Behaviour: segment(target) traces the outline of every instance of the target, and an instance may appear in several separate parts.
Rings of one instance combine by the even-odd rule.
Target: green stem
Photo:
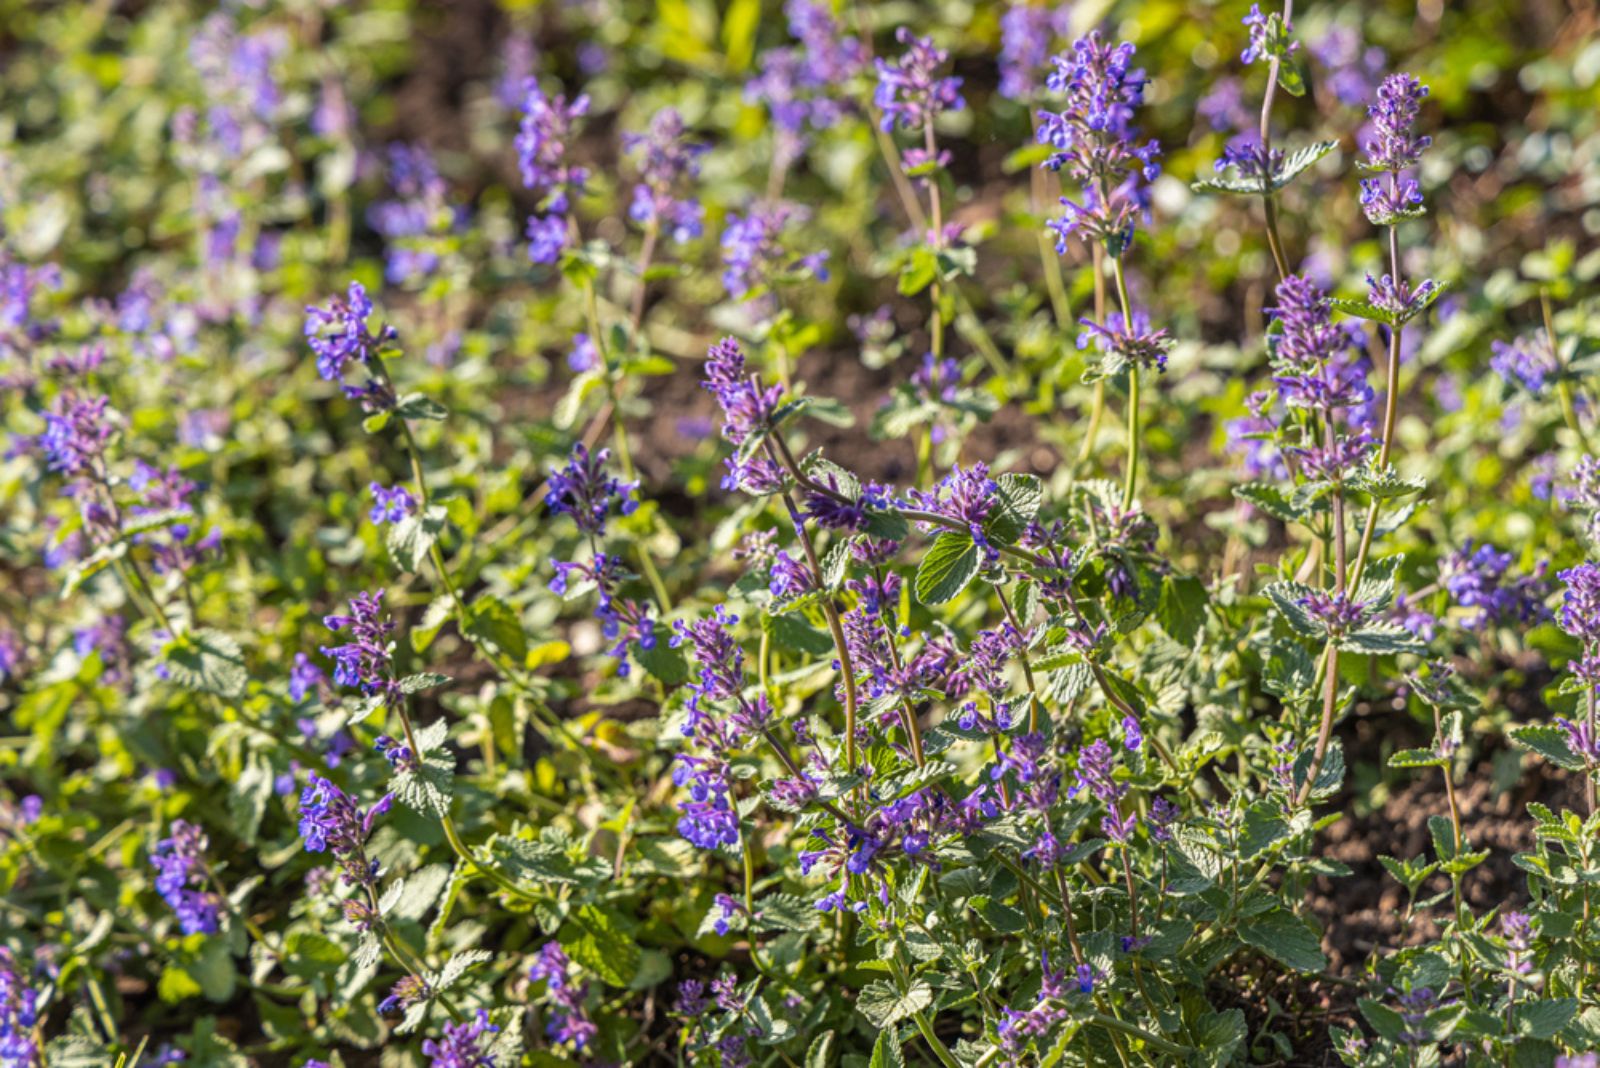
[[[1134,502],[1140,462],[1140,372],[1137,365],[1130,365],[1128,372],[1129,378],[1129,393],[1127,413],[1127,450],[1128,456],[1122,502],[1122,507],[1125,512],[1131,509]],[[1115,284],[1125,328],[1131,330],[1131,306],[1120,256],[1114,256],[1112,260]]]

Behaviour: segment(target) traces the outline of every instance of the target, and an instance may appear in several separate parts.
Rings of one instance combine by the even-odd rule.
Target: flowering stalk
[[[1275,194],[1271,184],[1273,165],[1270,118],[1283,62],[1298,48],[1298,42],[1283,42],[1271,38],[1285,36],[1292,31],[1294,0],[1285,0],[1280,20],[1275,27],[1260,16],[1259,9],[1253,6],[1251,16],[1246,19],[1251,28],[1251,45],[1244,55],[1247,63],[1264,54],[1268,60],[1267,84],[1264,93],[1259,123],[1259,146],[1263,185],[1262,196],[1268,244],[1280,280],[1288,276],[1289,270],[1285,247],[1279,230]]]

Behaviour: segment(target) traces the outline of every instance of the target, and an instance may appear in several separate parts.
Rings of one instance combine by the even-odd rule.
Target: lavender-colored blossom
[[[637,481],[625,482],[611,475],[606,468],[610,450],[602,449],[592,455],[581,442],[574,446],[567,464],[550,473],[545,503],[551,515],[571,515],[582,533],[599,537],[605,530],[613,506],[625,517],[637,509],[638,502],[634,495],[639,485]]]
[[[598,1028],[588,1017],[584,1006],[589,984],[573,982],[568,973],[571,962],[557,941],[549,941],[542,946],[529,970],[528,976],[531,982],[544,982],[551,1008],[546,1026],[546,1034],[557,1044],[570,1044],[577,1050],[586,1049],[598,1033]]]
[[[1519,337],[1510,342],[1496,340],[1491,343],[1492,353],[1490,367],[1509,384],[1519,386],[1535,396],[1542,394],[1546,386],[1560,374],[1561,366],[1544,335]]]
[[[345,297],[332,297],[325,306],[307,306],[304,333],[308,344],[316,356],[319,374],[326,380],[345,383],[345,368],[351,362],[368,363],[377,358],[381,348],[397,336],[393,328],[386,325],[375,333],[368,328],[367,322],[374,312],[373,305],[361,283],[352,281]]]
[[[1134,51],[1132,44],[1108,45],[1097,31],[1075,42],[1071,51],[1054,58],[1055,68],[1046,81],[1049,88],[1067,96],[1062,112],[1040,112],[1037,139],[1055,150],[1045,164],[1050,170],[1065,170],[1081,189],[1081,203],[1062,197],[1063,216],[1050,222],[1061,252],[1071,236],[1110,243],[1116,253],[1130,242],[1136,222],[1148,207],[1148,185],[1159,174],[1159,146],[1152,142],[1137,144],[1138,132],[1132,121],[1147,84],[1143,70],[1131,67]]]
[[[584,191],[589,171],[572,163],[568,156],[577,121],[587,114],[590,102],[587,94],[581,94],[569,102],[563,93],[549,98],[531,78],[524,87],[523,113],[515,143],[523,184],[541,197],[543,210],[562,216],[568,210],[570,197]]]
[[[659,227],[681,244],[701,235],[704,209],[697,201],[685,195],[685,186],[698,176],[700,158],[710,146],[686,140],[684,120],[675,109],[664,108],[653,116],[644,134],[623,134],[624,152],[640,154],[639,181],[634,187],[629,217],[641,225]]]
[[[414,975],[408,974],[397,981],[388,994],[377,1006],[378,1012],[382,1015],[398,1014],[406,1012],[410,1007],[432,997],[435,993],[425,980]]]
[[[1147,829],[1152,840],[1159,843],[1170,842],[1173,837],[1172,828],[1180,816],[1180,811],[1175,804],[1162,797],[1156,797],[1151,803],[1146,823]]]
[[[1064,4],[1054,7],[1042,6],[1021,0],[1013,0],[1000,19],[999,92],[1009,99],[1022,99],[1032,95],[1040,86],[1040,74],[1046,65],[1054,37],[1065,30],[1069,21],[1070,7]]]
[[[1387,64],[1387,58],[1382,47],[1364,46],[1360,29],[1354,26],[1336,25],[1324,31],[1318,40],[1311,45],[1311,52],[1318,61],[1330,70],[1326,83],[1340,102],[1350,106],[1367,105],[1374,99],[1374,87]]]
[[[374,823],[392,804],[393,794],[387,795],[363,814],[353,799],[332,782],[313,773],[302,793],[300,800],[299,831],[307,853],[330,852],[340,864],[343,880],[347,885],[369,887],[376,886],[379,870],[378,862],[367,857],[364,845]]]
[[[1563,600],[1557,618],[1562,629],[1581,640],[1588,646],[1600,641],[1600,565],[1587,561],[1561,572],[1557,576],[1565,585]]]
[[[991,561],[998,557],[998,550],[988,541],[983,525],[999,503],[999,488],[985,463],[979,462],[968,467],[956,466],[930,491],[911,490],[908,503],[914,508],[957,521],[966,527],[973,540]],[[925,524],[930,530],[937,528],[938,524]]]
[[[1251,64],[1258,59],[1268,58],[1276,54],[1286,57],[1291,56],[1299,49],[1299,42],[1289,40],[1286,44],[1274,39],[1274,19],[1262,13],[1258,4],[1253,4],[1241,23],[1249,30],[1249,43],[1240,58],[1242,63]],[[1287,35],[1294,27],[1278,22],[1277,33]]]
[[[966,104],[960,92],[962,79],[958,77],[938,77],[938,71],[948,59],[948,52],[935,46],[931,38],[917,36],[907,27],[899,27],[895,39],[906,47],[903,55],[896,60],[875,59],[878,81],[873,101],[882,112],[881,128],[891,132],[897,125],[906,129],[921,129],[944,111],[962,110]]]
[[[744,214],[730,213],[720,240],[723,264],[722,281],[730,297],[744,299],[767,289],[786,276],[807,276],[827,280],[826,263],[830,254],[825,250],[799,255],[783,246],[784,231],[810,217],[806,209],[788,202],[781,201],[773,204],[754,204]]]
[[[304,701],[309,694],[320,689],[324,679],[324,674],[310,659],[305,652],[297,652],[291,669],[288,688],[290,699],[296,703]]]
[[[115,430],[113,422],[114,414],[109,408],[109,397],[64,393],[56,398],[52,409],[44,414],[46,428],[37,441],[51,471],[70,476],[103,477],[103,456],[105,448]]]
[[[218,932],[222,901],[221,896],[209,887],[205,854],[207,839],[201,827],[183,820],[173,822],[170,836],[158,842],[150,858],[157,872],[155,888],[176,914],[184,934],[210,934]]]
[[[708,350],[702,386],[713,393],[724,414],[722,436],[733,445],[742,445],[750,434],[767,427],[783,395],[782,387],[776,385],[763,389],[755,376],[746,370],[745,357],[735,338],[725,337]]]
[[[42,1041],[36,1030],[41,1022],[39,1010],[39,993],[28,984],[25,970],[10,949],[0,945],[0,1063],[7,1068],[45,1068]]]
[[[1440,573],[1441,583],[1459,605],[1472,611],[1463,623],[1470,631],[1493,625],[1532,624],[1549,618],[1550,614],[1543,602],[1548,593],[1542,565],[1533,575],[1516,577],[1509,575],[1512,556],[1486,544],[1475,547],[1470,540],[1444,559]]]
[[[1416,135],[1414,129],[1422,100],[1428,95],[1429,89],[1409,73],[1398,73],[1387,76],[1379,87],[1377,98],[1369,107],[1375,135],[1364,144],[1366,159],[1360,162],[1369,170],[1399,173],[1415,166],[1431,142],[1430,137]]]
[[[1133,316],[1133,326],[1129,329],[1122,313],[1110,312],[1103,326],[1086,317],[1080,318],[1079,323],[1082,328],[1077,337],[1077,346],[1081,351],[1092,345],[1103,355],[1115,355],[1125,364],[1158,371],[1164,370],[1167,363],[1167,353],[1175,342],[1166,329],[1152,330],[1148,316],[1137,310]]]
[[[1317,590],[1300,597],[1298,603],[1312,620],[1320,625],[1331,635],[1342,635],[1360,626],[1369,617],[1369,609],[1365,603],[1354,600],[1349,594],[1342,591],[1327,591]]]
[[[422,1043],[422,1053],[430,1059],[429,1068],[496,1068],[496,1060],[485,1048],[485,1036],[499,1031],[498,1026],[490,1024],[487,1010],[481,1009],[471,1021],[444,1024],[440,1039],[428,1039]]]
[[[384,487],[381,483],[374,481],[368,486],[374,502],[369,514],[369,519],[376,524],[400,522],[414,513],[417,502],[406,488],[398,484],[391,488]]]
[[[598,349],[592,338],[585,332],[574,335],[572,348],[567,357],[567,364],[570,370],[580,374],[598,367],[600,362]]]
[[[398,684],[393,677],[389,636],[394,628],[393,620],[381,619],[383,590],[372,593],[359,593],[350,599],[350,615],[330,614],[324,618],[324,625],[336,633],[348,630],[349,642],[339,646],[323,646],[321,652],[335,661],[333,677],[337,685],[360,688],[367,695],[380,695],[392,703],[398,696]]]

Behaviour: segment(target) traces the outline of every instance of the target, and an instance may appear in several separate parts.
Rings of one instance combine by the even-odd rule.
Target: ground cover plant
[[[1070,4],[660,0],[0,4],[0,412],[0,1065],[845,1066],[1600,1065],[1600,723],[1600,13],[1578,0],[1241,4],[1228,0],[1082,0]]]

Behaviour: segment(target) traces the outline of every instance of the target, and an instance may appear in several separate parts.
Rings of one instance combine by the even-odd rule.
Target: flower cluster
[[[729,297],[747,299],[761,295],[781,281],[809,277],[826,280],[829,253],[825,250],[797,255],[784,246],[785,231],[805,221],[809,213],[798,204],[779,202],[754,204],[743,214],[730,214],[720,239],[723,264],[722,280]]]
[[[386,703],[393,704],[399,699],[400,689],[393,672],[389,636],[395,627],[392,620],[381,618],[383,590],[357,594],[350,601],[350,615],[330,614],[324,618],[325,627],[334,632],[348,631],[349,641],[342,645],[321,647],[322,653],[334,661],[333,680],[338,685],[358,688],[367,695],[381,698]]]
[[[41,1021],[38,992],[29,984],[15,955],[6,947],[0,945],[0,1064],[8,1068],[45,1068],[42,1045],[36,1030]]]
[[[1492,355],[1489,366],[1510,386],[1519,386],[1536,397],[1542,394],[1547,386],[1558,377],[1561,371],[1560,362],[1543,335],[1518,337],[1509,342],[1496,340],[1491,343]]]
[[[449,203],[447,196],[448,186],[441,177],[431,156],[420,146],[398,143],[389,146],[387,154],[388,169],[392,198],[373,203],[368,212],[368,222],[385,240],[385,279],[394,284],[410,284],[425,280],[436,272],[441,261],[440,247],[444,239],[461,228],[467,219],[465,209]]]
[[[526,228],[531,262],[545,264],[555,263],[568,242],[569,216],[573,199],[584,192],[588,178],[588,169],[573,164],[568,156],[576,122],[588,112],[590,100],[586,93],[569,102],[563,94],[549,98],[531,78],[526,86],[521,123],[515,143],[523,184],[539,198],[539,212],[529,217]]]
[[[551,474],[546,502],[553,515],[569,514],[591,545],[592,555],[588,561],[558,561],[553,564],[556,574],[550,585],[551,591],[566,597],[573,592],[573,580],[593,584],[597,592],[595,616],[600,621],[603,637],[614,643],[609,653],[618,660],[618,674],[625,677],[632,671],[625,652],[631,640],[644,652],[656,648],[655,624],[649,606],[622,595],[620,589],[628,574],[621,558],[600,549],[612,507],[627,516],[638,506],[632,495],[638,483],[621,481],[607,474],[604,465],[609,456],[605,449],[591,456],[582,443],[576,444],[566,466]]]
[[[370,888],[377,884],[380,863],[366,855],[365,843],[376,821],[393,805],[393,794],[387,794],[363,814],[355,801],[328,779],[312,774],[300,798],[299,832],[308,853],[330,852],[340,865],[344,882],[348,885]]]
[[[316,356],[319,374],[327,381],[338,382],[348,397],[361,401],[364,407],[375,410],[392,407],[395,399],[382,378],[375,376],[360,384],[353,384],[346,379],[347,369],[352,362],[372,369],[398,335],[392,326],[385,325],[375,332],[367,326],[375,308],[360,282],[351,281],[346,296],[331,298],[324,306],[307,306],[304,332],[308,345]]]
[[[199,825],[182,820],[173,822],[170,836],[158,842],[151,856],[151,863],[158,873],[155,884],[157,891],[171,907],[185,934],[211,934],[218,930],[222,903],[220,895],[211,889],[205,855],[208,840]]]
[[[874,101],[882,113],[882,130],[891,131],[896,127],[920,130],[929,126],[940,113],[964,109],[965,103],[960,91],[963,79],[951,76],[940,77],[938,72],[948,59],[948,52],[935,46],[931,38],[915,36],[908,27],[899,27],[895,37],[906,49],[896,60],[876,58],[877,82]]]
[[[546,1025],[546,1034],[557,1044],[570,1044],[576,1050],[586,1050],[593,1041],[598,1030],[588,1016],[584,1005],[588,991],[588,983],[575,983],[568,974],[571,962],[558,942],[550,941],[541,947],[528,973],[529,981],[546,983],[546,996],[550,1004],[549,1019]]]
[[[1109,45],[1097,31],[1075,42],[1070,52],[1057,56],[1046,84],[1051,91],[1065,94],[1065,107],[1059,112],[1040,111],[1037,139],[1054,150],[1045,164],[1050,170],[1063,170],[1080,186],[1080,201],[1062,197],[1063,217],[1051,221],[1060,251],[1065,252],[1069,237],[1106,243],[1115,255],[1131,241],[1137,218],[1148,208],[1148,185],[1159,173],[1159,146],[1152,141],[1140,145],[1133,117],[1147,87],[1143,70],[1131,66],[1135,52],[1132,44]]]
[[[471,1020],[444,1024],[439,1039],[428,1039],[422,1043],[422,1053],[430,1059],[429,1068],[496,1068],[496,1059],[484,1046],[486,1037],[499,1032],[499,1026],[490,1023],[487,1011],[482,1009]]]
[[[1475,547],[1470,540],[1446,557],[1440,567],[1440,582],[1457,604],[1469,611],[1462,624],[1471,631],[1498,625],[1532,624],[1551,618],[1544,602],[1549,592],[1544,579],[1545,566],[1541,564],[1533,575],[1510,576],[1512,556],[1486,543]]]
[[[1414,128],[1422,100],[1428,93],[1428,88],[1409,74],[1398,73],[1387,76],[1379,87],[1377,98],[1368,108],[1375,134],[1364,145],[1366,158],[1360,162],[1364,169],[1375,172],[1387,172],[1387,178],[1371,177],[1361,182],[1361,202],[1369,220],[1375,225],[1392,225],[1401,219],[1413,217],[1420,213],[1423,198],[1417,180],[1404,175],[1417,165],[1423,152],[1431,143],[1431,137],[1415,135]]]
[[[634,187],[628,216],[639,225],[663,229],[677,243],[681,244],[701,235],[704,210],[700,202],[683,196],[683,186],[698,175],[700,158],[709,147],[686,140],[683,118],[675,109],[665,108],[653,115],[646,132],[624,134],[623,141],[624,151],[640,153],[639,180]]]

